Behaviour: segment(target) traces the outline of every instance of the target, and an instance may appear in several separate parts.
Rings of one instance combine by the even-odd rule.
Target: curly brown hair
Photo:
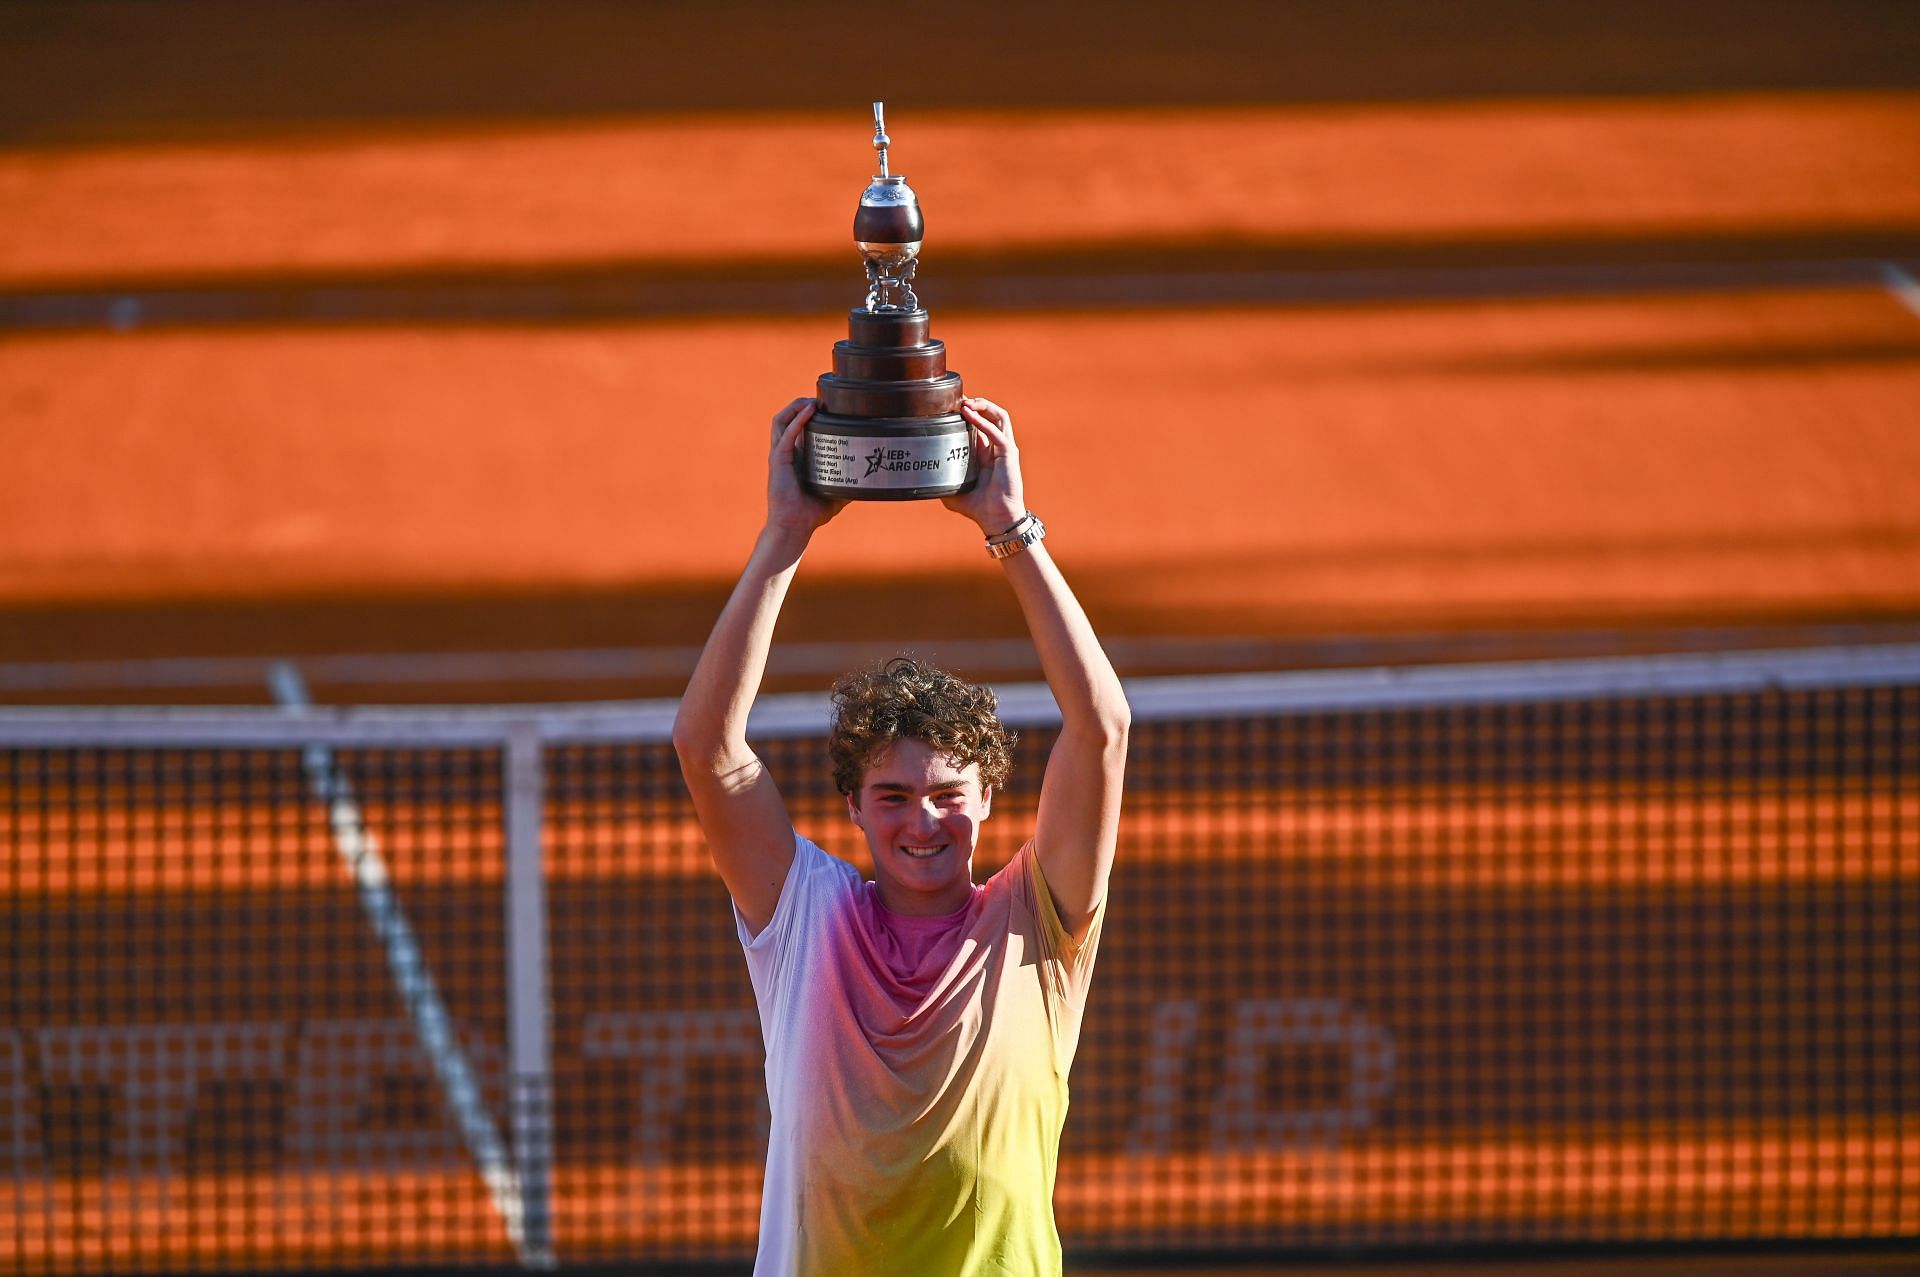
[[[960,767],[977,763],[983,787],[1000,788],[1010,775],[1016,735],[997,719],[997,698],[990,688],[972,684],[907,655],[841,677],[832,688],[833,723],[828,745],[835,782],[842,793],[857,798],[865,771],[873,759],[898,739],[914,739],[952,758]]]

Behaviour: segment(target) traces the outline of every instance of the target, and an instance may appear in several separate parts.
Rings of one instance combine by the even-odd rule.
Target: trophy
[[[804,450],[800,462],[802,483],[815,493],[834,499],[907,500],[940,497],[967,490],[976,477],[969,425],[959,413],[963,380],[946,368],[945,343],[928,337],[928,317],[912,288],[924,229],[917,198],[902,176],[890,172],[883,103],[873,103],[878,171],[861,196],[853,224],[855,245],[865,261],[869,287],[864,304],[850,311],[849,339],[835,343],[832,370],[816,382],[819,405],[805,429]]]

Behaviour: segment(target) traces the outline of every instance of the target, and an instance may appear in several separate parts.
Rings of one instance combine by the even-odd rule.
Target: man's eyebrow
[[[868,783],[867,788],[874,791],[914,793],[918,787],[902,782],[873,781]],[[956,775],[951,777],[937,778],[929,782],[926,788],[931,789],[962,788],[967,782],[967,777]]]

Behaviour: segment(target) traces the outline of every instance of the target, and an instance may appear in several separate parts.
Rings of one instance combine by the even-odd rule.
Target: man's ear
[[[981,792],[982,806],[980,817],[983,820],[990,816],[994,790],[991,785],[983,785]]]
[[[857,801],[857,794],[846,794],[845,799],[849,816],[853,823],[862,830],[865,828],[861,811]]]

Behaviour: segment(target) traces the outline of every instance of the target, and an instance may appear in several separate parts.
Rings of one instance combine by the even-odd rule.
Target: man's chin
[[[895,888],[923,897],[939,894],[952,889],[956,883],[972,881],[970,863],[955,847],[949,846],[932,856],[921,858],[911,857],[896,849],[888,858],[886,876]]]

